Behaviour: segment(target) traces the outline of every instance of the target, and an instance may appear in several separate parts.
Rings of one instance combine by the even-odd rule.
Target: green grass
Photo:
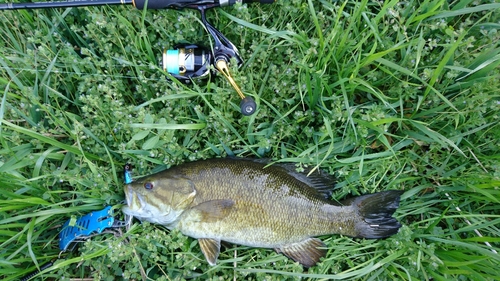
[[[209,39],[195,11],[138,11],[130,7],[97,7],[61,10],[0,12],[0,279],[15,280],[54,259],[58,260],[34,279],[39,280],[67,280],[71,278],[173,280],[201,278],[208,280],[500,280],[500,206],[500,4],[494,1],[442,0],[405,1],[310,1],[290,0],[268,5],[246,5],[208,11],[209,19],[238,47],[245,62],[240,69],[230,69],[244,92],[255,98],[259,107],[255,116],[241,117],[237,95],[222,75],[189,87],[169,80],[156,63],[162,49],[180,42],[207,43]],[[121,169],[127,161],[135,164],[137,176],[184,162],[228,155],[271,158],[324,169],[339,178],[333,195],[337,198],[391,189],[405,190],[397,216],[404,225],[396,236],[382,240],[353,239],[336,235],[322,237],[328,247],[327,257],[309,271],[274,251],[233,245],[224,249],[215,268],[207,265],[195,240],[150,224],[135,223],[120,235],[105,234],[94,237],[59,258],[58,234],[65,220],[111,204],[119,210],[123,199]]]

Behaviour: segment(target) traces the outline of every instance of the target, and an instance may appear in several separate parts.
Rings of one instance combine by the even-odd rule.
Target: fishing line
[[[498,254],[498,253],[492,246],[488,241],[484,241],[484,244],[489,247],[492,252],[496,254]],[[483,236],[479,230],[475,229],[474,228],[474,232],[480,237],[484,237]],[[455,204],[455,209],[460,213],[458,214],[462,214],[462,210],[456,205]],[[463,218],[466,223],[470,226],[472,226],[472,224],[467,218]],[[452,202],[453,202],[453,200],[451,196],[447,193],[445,193],[446,197]]]
[[[50,70],[50,72],[48,73],[68,75],[72,74],[82,76],[88,75],[86,76],[103,77],[117,78],[128,79],[134,79],[150,81],[164,81],[168,78],[154,78],[142,77],[140,78],[136,76],[120,75],[100,74],[96,73],[76,72],[56,70]],[[6,70],[8,69],[17,71],[21,72],[22,71],[31,72],[46,73],[47,71],[37,69],[27,68],[12,68],[0,67],[0,69]],[[119,67],[117,66],[123,67],[123,65],[115,65],[115,67]],[[145,66],[141,66],[137,65],[136,67],[147,67]]]
[[[453,203],[453,200],[449,193],[445,192],[445,195],[452,205],[454,205],[456,211],[460,214],[462,214],[462,209],[461,211],[460,207]],[[490,248],[491,252],[498,254],[498,253],[492,246],[488,241],[484,241],[484,244]],[[474,231],[479,237],[483,237],[483,236],[479,230],[475,228]],[[463,220],[470,226],[472,226],[472,224],[468,219],[464,217]],[[439,182],[437,182],[435,183],[439,186],[441,186]]]

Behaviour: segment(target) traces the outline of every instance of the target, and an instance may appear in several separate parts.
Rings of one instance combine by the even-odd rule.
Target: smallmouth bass
[[[215,265],[219,254],[221,241],[254,247],[272,248],[307,267],[313,266],[326,254],[325,244],[315,236],[335,234],[364,238],[384,238],[397,233],[401,225],[392,215],[398,207],[402,191],[387,191],[361,196],[344,201],[339,204],[329,199],[334,181],[332,176],[315,173],[308,178],[305,173],[296,172],[294,164],[277,164],[269,165],[263,160],[224,158],[197,161],[183,164],[136,180],[124,187],[127,205],[123,207],[123,212],[140,220],[160,224],[170,229],[178,229],[185,235],[198,239],[202,251],[209,264]]]

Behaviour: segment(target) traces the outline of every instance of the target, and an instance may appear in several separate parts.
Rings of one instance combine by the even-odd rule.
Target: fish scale
[[[184,234],[199,240],[202,251],[210,264],[215,264],[219,254],[221,241],[255,247],[273,248],[307,267],[314,266],[325,253],[323,244],[316,236],[335,234],[366,238],[384,238],[396,233],[401,225],[392,215],[399,205],[400,191],[387,191],[358,197],[347,201],[344,205],[335,203],[329,199],[328,187],[333,189],[334,179],[328,175],[314,174],[310,177],[295,171],[295,166],[288,164],[278,164],[270,165],[262,160],[231,158],[205,160],[187,163],[139,179],[125,186],[127,205],[123,209],[125,213],[143,220],[161,224],[170,229],[177,228]]]
[[[327,212],[325,200],[318,196],[314,190],[291,177],[283,175],[280,171],[275,171],[276,176],[270,177],[269,171],[256,168],[261,166],[242,168],[240,163],[232,161],[222,161],[226,166],[215,168],[208,167],[191,170],[180,174],[191,175],[190,179],[203,191],[198,193],[192,205],[195,206],[206,201],[222,199],[231,199],[235,201],[235,208],[239,210],[220,220],[200,223],[199,229],[189,231],[184,229],[184,223],[177,226],[182,231],[188,232],[190,236],[197,238],[205,237],[206,229],[218,229],[234,235],[225,234],[225,241],[241,244],[246,242],[248,246],[265,247],[276,247],[286,242],[298,242],[312,235],[320,235],[329,233],[329,221],[325,220]],[[196,208],[191,212],[187,211],[181,219],[189,221],[189,216],[196,212]],[[244,230],[259,228],[260,231],[247,232]],[[217,237],[223,237],[221,233],[213,233]],[[305,191],[301,193],[296,192],[301,187]],[[272,188],[261,188],[264,186],[272,186]],[[212,185],[218,188],[207,188]],[[219,175],[225,175],[222,180]],[[281,204],[275,204],[278,200]]]

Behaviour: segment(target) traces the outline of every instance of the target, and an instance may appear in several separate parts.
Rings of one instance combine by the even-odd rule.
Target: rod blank
[[[69,0],[67,1],[61,1],[39,2],[13,3],[4,3],[0,4],[0,10],[7,10],[30,9],[36,9],[59,8],[79,7],[88,6],[111,5],[129,5],[134,2],[131,0]]]

